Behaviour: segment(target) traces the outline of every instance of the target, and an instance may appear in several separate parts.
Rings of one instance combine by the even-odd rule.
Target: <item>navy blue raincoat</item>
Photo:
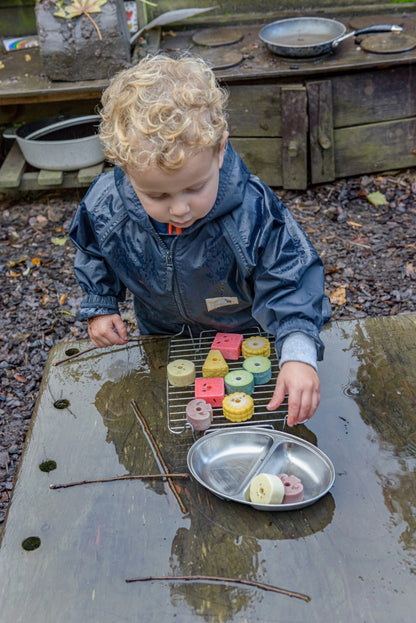
[[[119,167],[98,177],[80,204],[71,225],[70,237],[78,248],[74,268],[77,279],[86,294],[82,302],[79,317],[83,319],[104,314],[118,313],[118,302],[124,300],[126,288],[133,294],[137,322],[142,333],[178,333],[186,324],[195,335],[208,328],[223,332],[242,332],[257,325],[276,337],[276,346],[279,357],[283,340],[291,333],[301,331],[313,339],[317,346],[318,359],[322,359],[323,347],[319,334],[324,322],[330,318],[330,304],[324,292],[324,272],[321,260],[295,219],[270,188],[250,173],[231,145],[227,144],[223,166],[220,171],[217,199],[211,211],[167,244],[167,237],[159,233],[143,208],[126,175]]]

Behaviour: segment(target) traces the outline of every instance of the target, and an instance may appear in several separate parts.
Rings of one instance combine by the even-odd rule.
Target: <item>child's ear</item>
[[[220,145],[219,156],[219,168],[221,168],[223,164],[224,158],[225,149],[229,135],[229,131],[225,131],[223,134],[222,140]]]

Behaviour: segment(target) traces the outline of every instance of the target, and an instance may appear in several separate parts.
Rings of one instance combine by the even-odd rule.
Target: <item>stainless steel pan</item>
[[[361,34],[388,32],[401,32],[403,28],[397,25],[374,25],[349,32],[344,24],[335,20],[316,17],[302,17],[278,20],[260,29],[259,37],[272,52],[278,55],[295,58],[312,57],[332,53],[341,42],[347,38]]]

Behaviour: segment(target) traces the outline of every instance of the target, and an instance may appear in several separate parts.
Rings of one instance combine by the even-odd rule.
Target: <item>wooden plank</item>
[[[282,86],[281,101],[282,137],[282,148],[283,154],[282,159],[283,181],[283,187],[289,189],[306,189],[308,178],[307,161],[307,130],[308,126],[307,109],[307,97],[306,88],[300,85]]]
[[[0,171],[0,188],[18,188],[24,170],[26,166],[26,162],[24,157],[17,142],[14,142],[10,150],[5,159]]]
[[[337,177],[341,177],[407,167],[416,166],[416,119],[408,119],[406,120],[365,125],[352,128],[346,128],[335,130],[334,134],[335,144],[335,173]]]
[[[409,64],[395,68],[358,72],[354,71],[347,74],[332,77],[334,127],[337,128],[398,119],[403,119],[416,116],[416,77],[413,65]]]
[[[39,186],[43,187],[47,186],[49,187],[53,187],[62,185],[63,177],[63,171],[56,171],[48,170],[42,169],[44,170],[40,170],[38,177],[38,182]]]
[[[243,138],[231,137],[230,142],[242,158],[252,173],[260,177],[268,186],[281,187],[283,182],[282,171],[282,141],[278,138],[271,139],[263,138]]]
[[[78,183],[82,186],[91,184],[98,175],[103,172],[104,166],[104,162],[91,166],[80,169],[77,175],[77,179]]]
[[[259,85],[252,84],[248,85],[233,85],[229,86],[229,100],[227,108],[229,115],[229,121],[230,133],[233,136],[244,137],[262,137],[281,136],[281,120],[280,113],[281,105],[280,101],[281,93],[281,87],[275,84]]]
[[[335,180],[334,142],[333,137],[332,94],[332,89],[331,80],[319,81],[307,83],[309,120],[310,167],[311,183],[317,183]]]

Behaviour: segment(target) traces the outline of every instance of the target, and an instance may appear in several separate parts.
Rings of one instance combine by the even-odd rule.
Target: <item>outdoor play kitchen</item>
[[[105,39],[101,42],[95,27],[86,16],[68,19],[54,17],[50,2],[37,5],[39,46],[2,53],[0,79],[0,122],[6,129],[15,122],[29,121],[64,115],[96,115],[100,95],[112,73],[146,53],[160,49],[171,54],[189,52],[203,56],[214,67],[219,78],[230,90],[230,121],[231,141],[253,171],[274,187],[297,189],[347,176],[409,167],[415,164],[416,91],[414,65],[416,57],[416,3],[374,5],[364,2],[339,7],[321,1],[319,10],[306,1],[304,10],[291,11],[290,2],[282,2],[279,10],[270,2],[257,3],[255,12],[243,3],[237,12],[232,2],[224,2],[213,8],[189,1],[172,7],[170,2],[160,2],[156,9],[137,2],[137,29],[132,34],[121,27],[119,6],[121,1],[110,0],[100,7],[101,13],[90,13]],[[0,187],[23,190],[49,187],[88,186],[97,173],[106,166],[104,161],[66,172],[65,161],[58,170],[34,166],[14,147],[0,172]],[[94,40],[94,54],[74,53],[82,44],[57,48],[49,26],[52,18],[59,23],[58,34],[70,26],[82,43],[81,24],[88,24],[88,41]],[[108,24],[102,16],[111,6],[119,42],[109,61],[104,51],[108,48],[104,33]],[[3,140],[7,151],[14,145],[9,132]],[[46,26],[40,25],[41,7],[46,14]]]
[[[256,326],[240,335],[209,331],[193,336],[185,327],[175,336],[134,336],[125,346],[100,349],[83,339],[57,344],[50,351],[0,546],[0,620],[40,623],[188,622],[347,621],[387,623],[413,620],[415,555],[414,528],[416,434],[414,426],[414,315],[333,322],[324,328],[325,358],[319,365],[323,396],[317,414],[308,422],[289,429],[286,402],[275,413],[267,410],[279,369],[273,339]],[[295,190],[348,175],[415,166],[416,94],[413,66],[416,58],[416,13],[411,6],[361,5],[339,8],[306,6],[300,15],[286,3],[257,2],[254,15],[249,2],[222,2],[213,9],[194,2],[172,3],[163,0],[145,16],[144,3],[136,2],[137,25],[110,60],[120,68],[154,49],[177,55],[185,51],[206,57],[230,92],[230,139],[250,167],[272,186]],[[0,119],[3,126],[4,159],[0,172],[0,192],[85,187],[107,167],[97,135],[99,97],[111,76],[80,77],[86,57],[64,78],[55,76],[64,63],[49,63],[41,28],[35,46],[3,53],[0,77]],[[95,12],[80,16],[99,57],[105,24]],[[114,5],[116,19],[124,20],[120,2],[107,1],[98,8]],[[111,67],[97,62],[97,72]]]

